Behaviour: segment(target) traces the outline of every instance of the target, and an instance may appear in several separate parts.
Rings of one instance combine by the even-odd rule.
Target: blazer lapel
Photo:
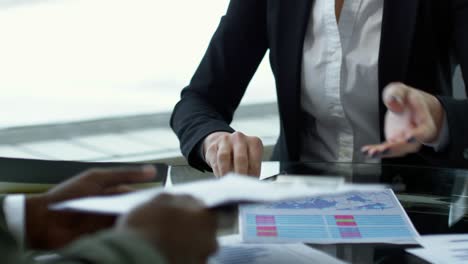
[[[277,75],[278,87],[279,109],[282,116],[283,128],[287,128],[282,131],[288,142],[288,155],[290,159],[295,160],[299,158],[299,124],[301,123],[300,102],[301,68],[305,33],[310,15],[312,4],[312,0],[278,0],[273,7],[271,21],[276,24],[271,25],[272,36],[273,36],[270,50],[274,70]]]
[[[404,82],[406,78],[408,63],[411,52],[411,46],[415,30],[419,0],[385,0],[384,3],[381,38],[379,60],[379,90],[381,94],[384,87],[391,82]],[[381,137],[384,139],[383,128],[383,122],[386,108],[379,97],[380,103]]]

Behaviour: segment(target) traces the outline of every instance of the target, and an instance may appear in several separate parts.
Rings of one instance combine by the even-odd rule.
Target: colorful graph
[[[354,216],[350,215],[335,215],[334,217],[338,226],[355,226],[357,225],[354,219]]]
[[[396,197],[392,197],[393,192],[383,190],[380,194],[376,192],[362,193],[350,193],[336,196],[318,197],[294,201],[290,201],[272,204],[241,207],[241,230],[244,241],[253,242],[317,242],[324,241],[335,242],[358,241],[362,240],[380,242],[386,242],[390,239],[400,240],[405,239],[412,240],[417,234],[403,210],[398,204]]]
[[[334,217],[336,221],[336,225],[339,227],[339,231],[342,238],[359,238],[362,236],[361,235],[358,228],[357,229],[357,224],[355,221],[354,216],[350,215],[335,215]]]

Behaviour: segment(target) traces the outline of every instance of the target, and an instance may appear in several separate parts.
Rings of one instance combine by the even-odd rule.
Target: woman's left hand
[[[361,150],[368,156],[376,158],[380,157],[384,158],[389,157],[400,157],[412,153],[418,152],[423,144],[432,144],[438,141],[444,120],[445,111],[438,99],[432,95],[401,83],[392,83],[385,88],[383,94],[383,101],[387,108],[384,127],[385,137],[386,141],[380,144],[364,146]]]

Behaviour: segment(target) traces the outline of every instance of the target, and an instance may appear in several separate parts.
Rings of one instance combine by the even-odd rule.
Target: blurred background
[[[101,118],[170,111],[178,100],[181,89],[187,85],[207,47],[209,41],[228,5],[229,0],[173,0],[169,1],[157,0],[0,0],[0,113],[0,128],[95,119]],[[264,62],[242,104],[275,101],[275,91],[269,67]]]
[[[170,114],[179,97],[182,88],[186,86],[198,65],[221,18],[225,13],[230,0],[0,0],[0,156],[45,159],[100,161],[162,161],[170,163],[185,163],[180,153],[178,140],[169,127]],[[233,127],[247,134],[261,137],[265,147],[264,156],[267,160],[279,133],[279,126],[274,83],[267,54],[250,85],[233,122]],[[455,95],[461,98],[465,96],[461,78],[457,74]]]

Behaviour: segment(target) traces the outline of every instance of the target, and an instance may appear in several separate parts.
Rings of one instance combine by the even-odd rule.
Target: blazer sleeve
[[[468,107],[468,99],[458,100],[451,97],[445,97],[441,96],[439,98],[446,112],[449,130],[449,142],[446,150],[442,154],[452,162],[454,166],[463,167],[467,167],[468,165]],[[453,21],[452,22],[452,28],[453,36],[452,38],[455,58],[460,65],[465,83],[465,88],[468,94],[468,87],[467,83],[468,77],[468,0],[453,0],[451,9]]]
[[[231,0],[226,13],[222,18],[218,27],[199,66],[187,87],[182,90],[181,99],[174,108],[170,123],[172,128],[179,138],[182,152],[192,166],[199,169],[209,169],[202,157],[200,146],[202,141],[207,135],[217,131],[234,131],[229,125],[251,79],[258,67],[267,50],[266,15],[266,0]]]

